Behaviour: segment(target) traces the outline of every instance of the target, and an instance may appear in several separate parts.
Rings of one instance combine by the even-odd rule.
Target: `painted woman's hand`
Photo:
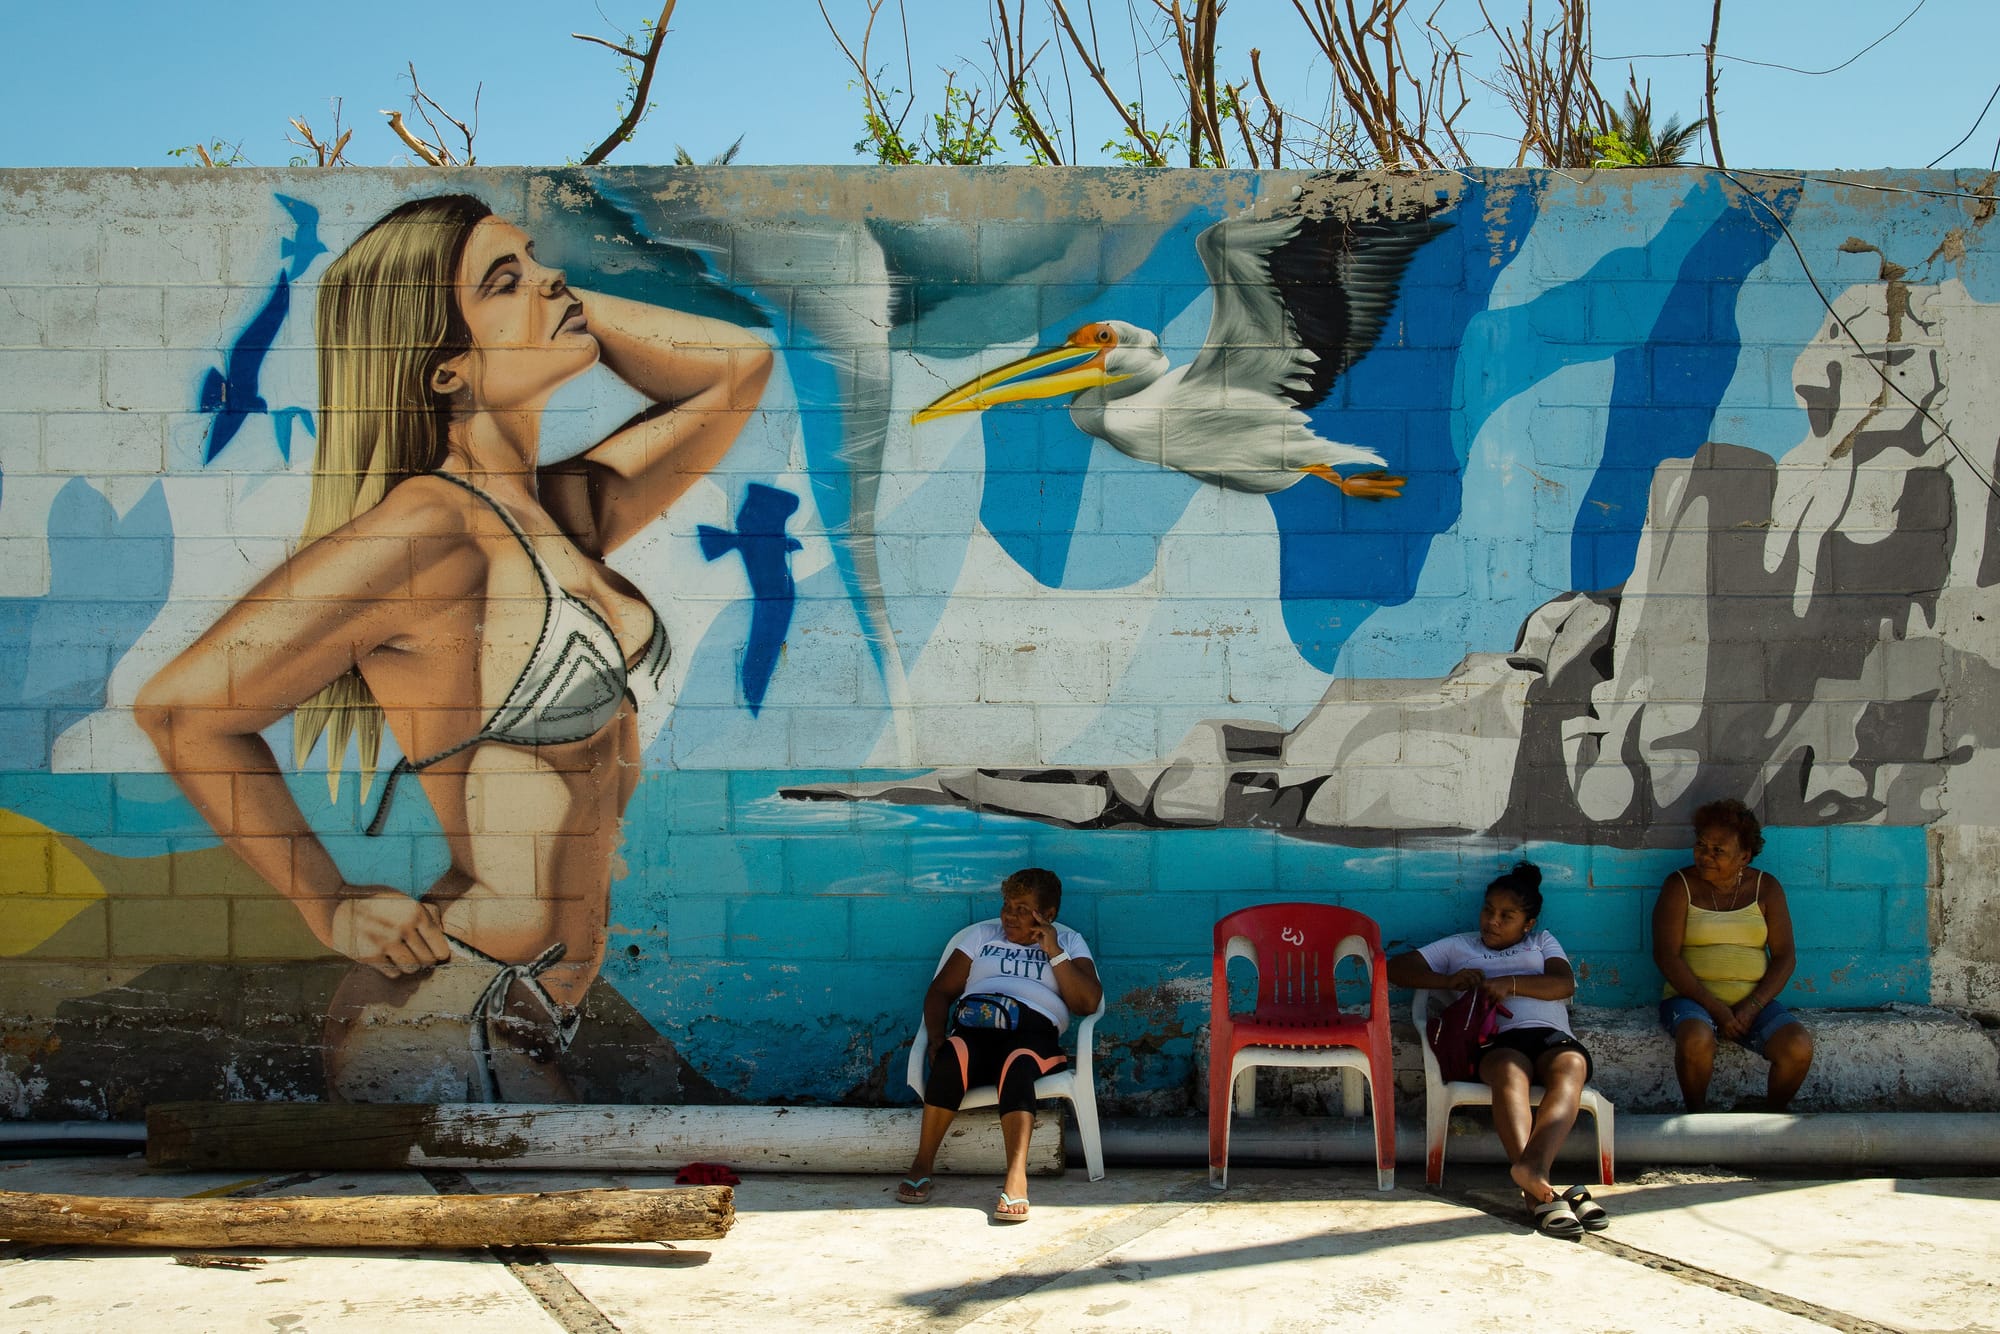
[[[385,886],[353,886],[332,912],[326,945],[390,978],[421,972],[450,959],[450,944],[432,906]]]

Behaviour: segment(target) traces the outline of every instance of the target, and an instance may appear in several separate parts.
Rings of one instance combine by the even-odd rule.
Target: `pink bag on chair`
[[[1511,1017],[1512,1012],[1491,999],[1482,989],[1476,987],[1462,993],[1449,1005],[1429,1017],[1426,1036],[1439,1066],[1441,1078],[1446,1082],[1477,1081],[1480,1049],[1497,1034],[1500,1015]]]

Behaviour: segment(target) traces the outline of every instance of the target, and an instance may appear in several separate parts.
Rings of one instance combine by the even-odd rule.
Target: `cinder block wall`
[[[1694,806],[1730,794],[1758,809],[1799,930],[1798,1005],[1993,1004],[1999,654],[1993,596],[1998,312],[1990,182],[1931,172],[1850,176],[1487,172],[1365,177],[1181,172],[645,168],[605,172],[5,172],[0,207],[0,1108],[13,1117],[132,1116],[158,1097],[895,1100],[921,989],[951,932],[996,910],[999,879],[1024,864],[1055,869],[1113,996],[1099,1045],[1112,1110],[1197,1108],[1194,1043],[1208,1010],[1212,922],[1245,903],[1308,898],[1362,909],[1399,949],[1472,927],[1483,884],[1520,855],[1546,869],[1548,926],[1577,958],[1586,1003],[1638,1007],[1658,994],[1648,928],[1655,890],[1685,860]],[[380,513],[409,558],[386,575],[353,557],[316,585],[299,562],[314,473],[332,468],[315,317],[330,265],[399,204],[464,191],[519,231],[479,257],[513,256],[512,286],[447,293],[495,368],[449,410],[530,420],[548,481],[512,510],[554,578],[608,618],[618,653],[636,661],[652,610],[673,646],[658,696],[620,706],[610,660],[560,678],[598,730],[544,747],[486,743],[404,784],[378,835],[364,833],[395,758],[450,748],[492,717],[538,638],[540,576],[480,501],[420,478]],[[293,764],[294,672],[344,651],[398,704],[371,782],[350,746],[330,792],[326,746]],[[342,900],[321,870],[415,896],[469,947],[448,967],[377,984],[364,942],[310,929]],[[274,821],[269,787],[187,742],[233,709],[255,715],[304,830]],[[565,957],[481,1019],[493,959],[524,965],[558,942]],[[447,566],[462,583],[383,637],[368,599],[421,599]],[[598,566],[591,504],[650,504]],[[589,330],[566,325],[557,268],[582,302]],[[517,328],[475,310],[488,295],[518,300]]]

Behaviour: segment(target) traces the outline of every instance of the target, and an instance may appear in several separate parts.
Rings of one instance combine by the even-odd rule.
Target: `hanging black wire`
[[[1961,139],[1930,162],[1927,167],[1932,168],[1968,141],[1977,130],[1992,107],[1996,98],[2000,98],[2000,85],[1996,85],[1994,92],[1989,97],[1979,116]],[[2000,150],[1995,151],[2000,155]]]
[[[1843,62],[1824,70],[1807,70],[1777,62],[1762,61],[1720,53],[1716,55],[1716,60],[1782,70],[1808,76],[1821,76],[1837,72],[1852,64],[1901,29],[1924,7],[1926,0],[1917,0],[1917,4],[1893,27],[1869,43]],[[1593,61],[1611,62],[1630,61],[1641,59],[1661,59],[1706,57],[1706,51],[1647,53],[1613,56],[1592,56]]]
[[[1776,223],[1794,253],[1815,293],[1837,326],[1887,388],[1910,406],[1934,427],[1977,481],[1996,497],[2000,497],[2000,484],[1960,444],[1945,425],[1929,409],[1912,397],[1888,375],[1832,304],[1791,229],[1781,214],[1729,170],[1716,168],[1717,173],[1727,179]]]

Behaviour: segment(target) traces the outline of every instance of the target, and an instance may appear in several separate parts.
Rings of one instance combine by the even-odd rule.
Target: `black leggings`
[[[1049,1019],[1023,1005],[1020,1012],[1020,1027],[1014,1030],[953,1028],[936,1056],[923,1094],[926,1105],[957,1110],[967,1088],[997,1083],[1000,1114],[1035,1109],[1034,1081],[1066,1064],[1067,1058],[1060,1044],[1060,1034]]]

